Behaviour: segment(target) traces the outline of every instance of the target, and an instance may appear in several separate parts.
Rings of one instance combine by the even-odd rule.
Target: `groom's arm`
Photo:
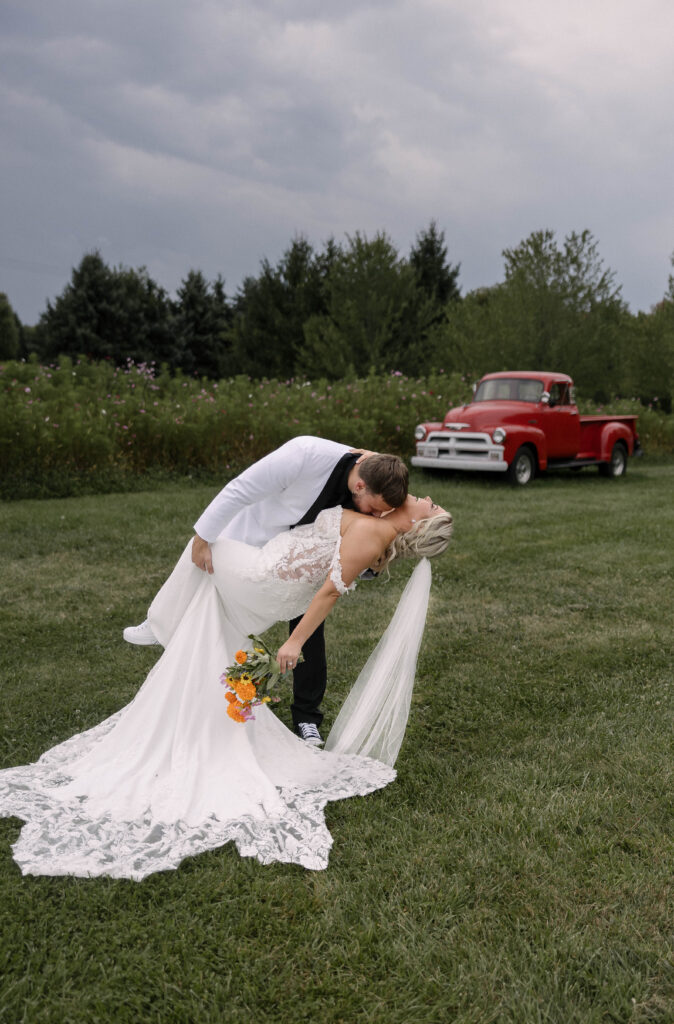
[[[210,545],[236,514],[243,508],[273,494],[280,494],[298,474],[301,470],[305,454],[298,445],[289,442],[259,461],[228,483],[210,503],[194,525],[195,535],[192,546],[192,561],[199,568],[212,574],[213,569]]]
[[[301,472],[305,454],[300,446],[289,442],[254,464],[228,483],[211,502],[193,526],[198,536],[208,542],[214,542],[222,530],[241,509],[274,494],[280,494]]]
[[[210,504],[194,525],[196,536],[194,541],[192,559],[199,567],[212,572],[209,543],[213,542],[236,514],[244,508],[266,498],[281,494],[306,473],[328,475],[332,466],[348,450],[347,446],[323,439],[303,436],[291,440],[254,464],[226,485]]]

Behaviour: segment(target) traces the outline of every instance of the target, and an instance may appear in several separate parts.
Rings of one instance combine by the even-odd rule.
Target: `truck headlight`
[[[506,436],[506,432],[503,428],[499,427],[494,430],[492,436],[493,440],[497,445],[503,442]]]
[[[415,429],[414,436],[417,441],[421,441],[425,439],[426,435],[426,428],[422,425],[418,425]]]

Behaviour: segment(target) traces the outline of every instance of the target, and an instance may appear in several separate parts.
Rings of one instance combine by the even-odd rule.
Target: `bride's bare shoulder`
[[[380,539],[386,543],[391,539],[391,535],[395,535],[395,531],[390,524],[387,524],[385,519],[363,514],[349,509],[344,509],[342,514],[341,527],[342,536],[346,536],[347,532],[352,537],[370,537]]]

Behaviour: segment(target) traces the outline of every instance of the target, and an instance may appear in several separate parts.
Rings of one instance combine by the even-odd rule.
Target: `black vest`
[[[346,453],[338,461],[318,497],[298,522],[293,525],[298,526],[313,523],[322,510],[339,505],[345,508],[354,509],[355,507],[352,496],[348,486],[348,478],[354,464],[360,457],[360,453]]]

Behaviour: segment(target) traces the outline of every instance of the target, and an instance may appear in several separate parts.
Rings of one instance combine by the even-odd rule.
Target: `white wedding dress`
[[[322,813],[327,801],[371,793],[395,779],[393,765],[404,733],[430,585],[429,563],[421,562],[410,579],[393,620],[350,693],[322,752],[292,735],[268,707],[256,708],[255,720],[240,725],[228,717],[220,677],[250,633],[260,634],[275,622],[301,615],[328,575],[344,593],[339,557],[341,507],[322,511],[314,523],[276,536],[261,549],[228,539],[212,544],[214,575],[205,574],[191,565],[189,545],[175,570],[178,579],[190,575],[189,600],[152,609],[152,623],[166,648],[132,702],[101,724],[54,747],[33,764],[0,771],[0,816],[16,816],[26,822],[12,852],[24,875],[107,876],[139,880],[156,871],[176,868],[184,858],[234,841],[241,855],[267,862],[295,863],[311,869],[325,869],[332,841]]]

